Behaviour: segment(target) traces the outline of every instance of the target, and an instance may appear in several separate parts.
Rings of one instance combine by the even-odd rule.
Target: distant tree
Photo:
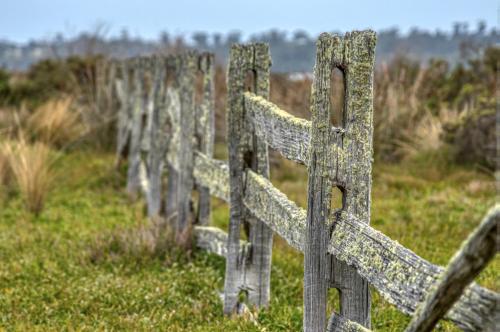
[[[233,31],[229,32],[226,38],[226,44],[231,45],[231,44],[240,43],[241,39],[241,32],[239,31]]]
[[[192,38],[195,42],[195,46],[198,48],[203,49],[207,49],[208,47],[208,34],[205,32],[199,31],[201,32],[197,32],[193,33]]]
[[[310,39],[310,38],[307,32],[303,30],[296,30],[293,34],[293,41],[298,44],[302,45],[307,43]]]
[[[222,46],[222,34],[220,33],[214,33],[212,36],[212,37],[214,48],[218,48]]]
[[[486,26],[487,28],[486,22],[484,20],[480,20],[477,24],[477,34],[482,35],[484,35],[486,31]]]
[[[168,47],[170,44],[170,36],[168,32],[166,31],[162,31],[160,34],[159,41],[162,47]]]
[[[130,37],[128,30],[126,28],[122,28],[120,32],[120,40],[123,41],[127,41],[131,38]]]

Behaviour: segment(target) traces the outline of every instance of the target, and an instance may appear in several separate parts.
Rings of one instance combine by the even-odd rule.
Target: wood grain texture
[[[330,318],[328,324],[327,331],[330,332],[368,332],[372,330],[370,330],[355,322],[349,320],[336,313],[333,313]]]
[[[166,109],[170,126],[169,135],[169,143],[167,149],[167,154],[166,158],[168,179],[167,180],[167,186],[165,196],[165,217],[168,223],[173,226],[178,214],[177,194],[178,180],[178,171],[179,167],[178,162],[178,158],[180,139],[180,99],[177,85],[167,89],[166,104]],[[170,69],[176,73],[179,67],[169,66]]]
[[[328,256],[327,250],[329,238],[329,228],[327,223],[330,207],[332,182],[329,176],[328,162],[333,156],[330,147],[330,86],[333,54],[341,43],[340,38],[333,38],[328,34],[323,33],[319,38],[316,45],[316,61],[314,69],[314,77],[311,95],[311,108],[312,118],[310,153],[308,169],[308,199],[306,228],[304,242],[304,308],[303,327],[305,332],[324,331],[327,323],[326,312],[327,306],[328,276],[330,272],[331,260]]]
[[[342,40],[342,45],[334,58],[334,65],[343,71],[345,80],[345,96],[343,116],[343,127],[345,131],[342,141],[343,150],[342,163],[348,167],[337,168],[337,178],[346,180],[335,184],[340,185],[343,192],[343,210],[366,223],[370,223],[371,189],[371,175],[373,155],[373,72],[375,54],[376,36],[373,31],[355,31],[346,34]],[[351,267],[333,257],[332,262],[331,285],[340,290],[340,314],[348,319],[359,323],[366,327],[370,328],[370,310],[371,302],[368,283]]]
[[[268,145],[282,154],[285,158],[307,165],[308,163],[311,122],[300,118],[295,117],[280,109],[274,104],[261,97],[249,92],[244,93],[245,107],[249,121],[253,122],[256,134],[265,141]]]
[[[227,253],[227,233],[220,229],[216,227],[202,226],[194,226],[194,235],[195,242],[197,247],[211,253],[224,257],[226,257]],[[241,240],[240,243],[240,252],[239,254],[242,259],[247,260],[250,252],[250,245],[248,242]]]
[[[166,108],[166,90],[165,83],[166,69],[167,71],[165,57],[157,57],[154,59],[153,88],[152,94],[153,100],[153,107],[150,122],[150,135],[149,152],[147,158],[149,187],[147,194],[147,205],[149,218],[160,219],[162,203],[162,178],[163,176],[167,149],[169,144],[171,127]]]
[[[134,61],[133,90],[133,102],[131,128],[128,158],[127,183],[127,194],[133,199],[137,199],[141,185],[140,183],[141,147],[141,137],[144,123],[143,122],[144,103],[143,92],[144,88],[143,87],[144,59],[140,58],[136,58]]]
[[[245,80],[248,72],[253,73],[254,79],[252,90],[258,95],[267,98],[269,93],[269,69],[271,65],[268,46],[260,43],[245,45],[233,45],[230,54],[228,70],[228,91],[227,108],[229,166],[230,170],[230,221],[228,235],[228,253],[226,261],[226,273],[224,291],[224,314],[230,314],[237,311],[239,294],[243,289],[247,292],[249,302],[259,307],[268,305],[270,290],[270,273],[272,242],[272,231],[263,223],[245,214],[243,203],[244,169],[250,168],[268,178],[269,169],[267,155],[267,146],[263,141],[253,134],[253,129],[250,122],[246,121],[243,94],[245,90]],[[249,231],[248,237],[251,243],[251,260],[242,270],[243,262],[238,258],[240,229],[243,224]]]
[[[202,77],[202,99],[201,104],[197,107],[196,126],[197,148],[204,154],[209,157],[213,157],[215,121],[214,78],[214,58],[213,54],[208,53],[204,53],[199,56],[198,63],[198,67]],[[199,195],[198,208],[197,223],[203,225],[208,225],[211,218],[210,192],[209,188],[202,186],[198,188]]]
[[[132,96],[133,96],[130,79],[131,73],[130,74],[131,69],[128,60],[118,62],[117,66],[118,66],[119,77],[115,79],[115,85],[116,95],[119,103],[119,107],[117,117],[117,135],[115,165],[118,166],[124,154],[130,138],[132,115]]]
[[[229,175],[229,168],[227,162],[217,160],[210,158],[202,153],[195,150],[194,169],[194,177],[197,184],[208,189],[210,194],[227,202],[230,200]]]
[[[437,323],[460,297],[464,290],[472,281],[487,265],[497,252],[500,238],[500,234],[498,230],[500,219],[500,204],[489,211],[481,223],[463,244],[461,248],[455,255],[450,262],[447,268],[442,274],[439,279],[430,289],[424,300],[418,307],[409,325],[405,332],[427,332],[432,331]],[[485,324],[493,327],[493,321],[497,315],[483,317],[491,319],[491,324]],[[498,313],[500,308],[496,308]]]
[[[412,314],[444,269],[425,260],[395,241],[346,212],[341,212],[334,215],[333,228],[328,251],[342,261],[356,269],[384,298],[406,314]],[[267,179],[249,170],[247,171],[245,192],[250,193],[245,196],[244,205],[254,215],[264,222],[290,245],[301,252],[304,248],[306,219],[306,211],[296,206]],[[463,330],[480,331],[486,327],[490,318],[494,317],[496,305],[500,299],[500,295],[477,285],[471,284],[445,318],[452,321]]]
[[[194,92],[195,75],[197,68],[196,60],[198,56],[193,52],[188,52],[182,56],[178,78],[179,83],[180,109],[180,129],[178,163],[177,199],[178,211],[175,226],[177,243],[184,246],[188,243],[189,237],[189,232],[192,224],[191,215],[191,193],[194,185],[193,176],[193,148],[195,129],[195,115]]]
[[[389,238],[353,216],[345,212],[337,214],[337,220],[334,224],[329,250],[335,257],[356,269],[359,274],[363,277],[389,302],[393,304],[401,311],[406,314],[414,314],[418,305],[422,302],[434,283],[443,271],[443,268],[430,263],[403,246]],[[487,325],[490,318],[494,316],[496,305],[500,300],[499,294],[474,284],[468,286],[458,301],[447,314],[445,318],[452,321],[463,330],[472,331],[482,331]]]
[[[246,175],[245,197],[243,201],[245,206],[251,214],[263,222],[277,234],[284,239],[292,247],[302,252],[304,248],[304,238],[306,226],[306,211],[300,208],[293,202],[289,200],[286,196],[273,186],[271,182],[267,179],[248,169]]]
[[[279,108],[278,106],[267,100],[250,92],[245,92],[244,97],[248,120],[253,123],[255,134],[263,140],[272,148],[276,150],[284,157],[288,159],[307,166],[309,165],[311,121],[296,117]],[[326,172],[334,182],[342,185],[346,183],[345,177],[346,172],[342,169],[347,166],[344,162],[345,158],[342,143],[345,130],[334,126],[330,126],[329,145],[330,155],[336,157],[329,160]]]
[[[247,215],[245,220],[249,225],[249,231],[248,238],[251,244],[251,256],[250,263],[246,270],[245,281],[245,286],[248,292],[248,301],[250,305],[254,305],[258,307],[263,307],[269,305],[273,234],[272,230],[263,222],[257,219]],[[254,85],[252,88],[256,95],[268,99],[270,90],[270,74],[271,60],[269,46],[263,43],[254,43],[253,46],[254,53],[252,71],[254,75]],[[251,150],[251,160],[250,167],[257,173],[266,178],[269,178],[268,148],[266,142],[256,135],[253,127],[250,122],[247,128],[252,132]],[[246,120],[246,115],[243,113],[244,121]]]

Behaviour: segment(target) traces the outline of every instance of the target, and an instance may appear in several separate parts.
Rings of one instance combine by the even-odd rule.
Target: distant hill
[[[312,70],[314,62],[316,36],[311,36],[303,31],[287,32],[276,30],[272,30],[250,36],[247,40],[243,40],[239,31],[226,34],[210,34],[199,32],[192,34],[187,40],[185,36],[171,36],[164,31],[157,40],[145,40],[138,38],[131,38],[125,30],[119,37],[105,38],[98,33],[83,33],[73,39],[65,39],[61,34],[49,41],[34,41],[24,44],[18,44],[7,41],[0,41],[0,67],[17,71],[25,70],[32,64],[42,59],[51,58],[62,58],[73,55],[86,55],[100,53],[113,57],[121,58],[158,52],[174,52],[187,48],[196,48],[214,52],[219,62],[224,64],[231,43],[249,41],[264,41],[270,44],[273,61],[273,72],[308,72]],[[491,45],[500,45],[500,31],[495,28],[488,29],[484,23],[480,22],[475,30],[470,31],[466,23],[456,23],[451,32],[432,32],[416,29],[402,35],[396,28],[378,32],[377,55],[377,63],[380,64],[398,55],[404,55],[419,61],[426,61],[431,58],[441,58],[455,64]]]

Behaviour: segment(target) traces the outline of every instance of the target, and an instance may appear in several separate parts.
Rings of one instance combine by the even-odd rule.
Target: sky
[[[16,42],[24,42],[34,39],[49,39],[60,33],[67,37],[72,37],[83,31],[92,31],[98,26],[103,27],[107,36],[118,35],[125,27],[131,36],[139,36],[149,39],[157,39],[161,31],[167,31],[172,34],[188,34],[196,31],[219,32],[225,33],[229,31],[238,30],[247,35],[275,28],[288,31],[302,29],[314,35],[324,31],[343,31],[368,28],[379,30],[396,27],[405,32],[414,27],[433,31],[437,29],[450,32],[453,22],[468,22],[471,29],[475,29],[478,20],[484,20],[490,28],[499,25],[499,0],[351,0],[347,1],[329,0],[248,0],[244,1],[234,0],[78,0],[0,0],[3,4],[0,14],[0,38]]]

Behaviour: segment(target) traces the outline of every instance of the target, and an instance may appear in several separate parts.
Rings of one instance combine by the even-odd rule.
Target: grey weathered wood
[[[325,331],[327,321],[326,316],[327,303],[328,277],[330,270],[330,259],[327,254],[327,250],[329,238],[329,228],[327,223],[330,206],[331,189],[333,184],[328,174],[328,160],[333,158],[330,146],[330,76],[333,68],[332,58],[341,43],[340,38],[333,38],[328,34],[322,34],[317,41],[316,60],[311,98],[311,107],[312,119],[310,152],[308,172],[308,194],[307,217],[304,245],[304,308],[303,327],[306,332]]]
[[[243,151],[247,150],[244,146],[249,144],[248,134],[244,129],[245,122],[244,121],[243,94],[246,71],[250,69],[253,57],[253,50],[252,46],[233,45],[230,50],[227,81],[228,82],[227,109],[227,129],[230,175],[230,221],[228,231],[228,253],[226,257],[226,263],[224,289],[224,305],[223,310],[226,315],[232,314],[237,310],[238,300],[241,289],[241,266],[246,262],[239,260],[238,256],[240,240],[240,230],[244,220],[243,194],[244,186],[243,175],[245,165]]]
[[[141,185],[140,181],[141,149],[141,138],[143,126],[144,99],[143,96],[143,87],[144,59],[138,58],[134,60],[133,90],[133,104],[131,125],[132,124],[130,137],[128,161],[127,184],[127,192],[132,199],[136,199]]]
[[[390,238],[349,214],[344,212],[337,214],[338,219],[334,224],[329,250],[335,257],[353,267],[389,302],[393,304],[402,312],[408,314],[414,314],[418,305],[424,300],[425,296],[436,280],[443,271],[443,268],[432,264]],[[487,326],[489,318],[493,316],[500,298],[499,294],[472,283],[466,290],[445,317],[464,330],[471,331],[481,331]]]
[[[231,48],[228,72],[228,98],[227,103],[230,181],[230,220],[228,236],[228,254],[226,260],[226,270],[224,290],[224,314],[230,314],[237,311],[239,294],[243,290],[247,291],[249,302],[258,307],[268,305],[270,290],[270,272],[272,245],[272,231],[263,223],[244,213],[243,199],[244,177],[244,170],[249,167],[267,178],[269,174],[267,152],[267,147],[263,141],[252,134],[251,123],[246,120],[243,95],[247,73],[251,71],[254,75],[254,84],[253,89],[257,95],[267,98],[269,93],[269,77],[270,59],[268,46],[264,44],[252,44],[248,45],[235,45]],[[246,265],[238,258],[240,230],[242,224],[247,224],[249,231],[248,237],[251,244],[251,260]]]
[[[184,245],[188,243],[190,229],[192,224],[191,215],[191,193],[194,185],[193,176],[193,143],[195,131],[195,116],[194,91],[195,76],[197,68],[197,55],[191,51],[182,56],[181,61],[181,65],[177,79],[179,83],[180,109],[180,129],[178,163],[178,170],[177,197],[178,211],[175,226],[177,243]]]
[[[295,117],[280,109],[274,104],[255,94],[248,92],[244,94],[245,102],[245,108],[251,121],[253,121],[256,134],[260,137],[265,140],[268,145],[282,154],[285,158],[307,165],[308,163],[311,122],[306,120]]]
[[[269,302],[270,294],[271,263],[272,255],[273,232],[265,223],[250,216],[245,216],[249,226],[249,231],[248,238],[251,244],[251,254],[250,263],[246,270],[245,282],[248,292],[248,301],[250,305],[254,305],[258,307],[267,306]],[[253,66],[252,71],[254,75],[254,85],[252,89],[256,94],[268,100],[270,91],[270,74],[271,60],[269,48],[268,44],[257,43],[252,45],[254,50],[253,59]],[[251,127],[252,137],[252,151],[251,168],[264,177],[269,179],[269,171],[268,150],[267,143],[254,134],[255,130]]]
[[[327,331],[330,332],[369,332],[370,330],[355,322],[349,320],[341,316],[336,313],[333,313],[330,318],[328,324]]]
[[[120,78],[116,79],[115,84],[116,94],[119,101],[119,106],[117,124],[117,136],[116,157],[115,164],[117,167],[126,151],[125,150],[128,144],[131,134],[131,126],[133,105],[133,96],[132,85],[130,81],[131,71],[130,60],[119,61],[119,66]]]
[[[416,312],[406,330],[406,332],[431,332],[437,323],[460,297],[465,289],[472,281],[487,265],[497,252],[500,238],[498,230],[500,218],[500,206],[496,206],[490,210],[481,223],[463,244],[461,248],[455,255],[450,262],[447,268],[440,277],[438,281],[432,286],[424,300],[418,307]],[[494,320],[494,315],[489,318]]]
[[[180,56],[173,56],[166,59],[167,72],[173,75],[173,81],[167,89],[165,104],[168,122],[170,126],[169,135],[169,142],[167,148],[166,162],[167,166],[167,172],[168,176],[165,197],[165,219],[173,228],[178,214],[177,194],[178,182],[178,171],[179,167],[178,162],[178,158],[180,142],[180,120],[181,104],[179,92],[179,80],[178,80],[180,69]]]
[[[269,180],[248,169],[246,175],[245,196],[243,200],[245,206],[249,211],[253,215],[268,225],[273,231],[286,240],[288,244],[299,251],[303,251],[306,220],[306,211],[300,208],[277,189],[272,184]]]
[[[224,257],[226,257],[227,253],[227,233],[220,229],[215,227],[201,226],[195,226],[193,233],[196,245],[199,248],[214,254]],[[250,245],[247,241],[240,240],[240,257],[246,260],[250,251]]]
[[[337,170],[338,178],[345,179],[345,183],[342,184],[344,195],[343,199],[344,203],[343,209],[365,223],[370,223],[371,187],[371,175],[373,152],[373,71],[375,52],[376,36],[374,31],[356,31],[346,34],[339,52],[334,57],[334,65],[343,71],[345,78],[345,107],[343,113],[343,127],[345,131],[342,143],[344,164],[349,166]],[[371,303],[368,283],[357,273],[355,269],[333,258],[332,267],[332,285],[340,290],[340,314],[348,319],[359,323],[366,327],[370,328],[370,307]]]
[[[117,129],[116,155],[115,160],[115,165],[119,165],[127,141],[129,137],[128,123],[129,121],[127,112],[128,88],[126,87],[127,83],[125,83],[126,80],[122,78],[118,78],[115,83],[115,87],[117,95],[117,98],[120,104],[118,112]]]
[[[166,221],[169,225],[173,226],[176,220],[178,213],[177,195],[178,181],[178,173],[175,167],[171,164],[167,164],[167,172],[168,176],[166,189],[165,200],[165,217]]]
[[[158,57],[154,59],[154,76],[152,93],[153,99],[153,107],[150,122],[150,134],[149,153],[147,157],[149,186],[147,195],[148,217],[157,219],[160,217],[161,207],[162,177],[166,155],[170,137],[168,134],[171,128],[168,119],[165,104],[165,94],[166,90],[164,84],[166,72],[166,63],[164,57]]]
[[[106,82],[106,74],[107,60],[103,58],[98,60],[96,64],[95,77],[95,93],[94,98],[95,105],[100,115],[106,111],[103,109],[103,100],[104,100],[103,96],[105,88]]]
[[[113,60],[107,59],[108,68],[107,73],[105,91],[106,99],[107,103],[106,107],[108,110],[110,118],[116,117],[118,109],[116,104],[115,83],[117,72],[117,63]]]
[[[167,149],[167,157],[166,155],[168,177],[165,198],[165,216],[168,223],[172,225],[177,218],[178,210],[177,198],[178,176],[178,171],[179,167],[178,163],[178,159],[180,140],[180,100],[177,82],[174,82],[175,86],[168,88],[166,98],[166,110],[168,115],[167,117],[170,125],[169,138],[169,143]],[[172,71],[176,77],[178,76],[179,66],[175,64],[174,60],[171,60],[167,70]]]
[[[196,122],[196,133],[198,140],[198,149],[208,157],[213,157],[214,135],[214,122],[215,118],[214,105],[214,58],[213,54],[207,53],[203,53],[199,59],[199,69],[202,74],[203,81],[202,92],[202,101],[197,109]],[[198,187],[199,197],[197,222],[202,225],[208,225],[210,220],[211,216],[210,192],[209,188],[203,187]]]
[[[159,82],[155,82],[154,75],[154,58],[146,57],[144,59],[145,66],[144,77],[145,82],[144,89],[144,106],[143,119],[144,125],[141,134],[141,162],[139,175],[141,186],[141,190],[146,198],[148,209],[149,211],[150,201],[149,203],[150,193],[150,183],[149,179],[150,173],[150,166],[149,161],[151,145],[151,137],[153,128],[154,94],[156,89],[155,84],[159,84]]]
[[[344,211],[336,214],[328,251],[342,261],[354,267],[372,285],[377,289],[384,298],[406,314],[413,314],[429,289],[442,272],[442,268],[427,261],[362,221]],[[296,206],[267,179],[247,169],[244,205],[254,215],[264,222],[290,245],[299,251],[303,251],[305,244],[306,211]],[[473,284],[465,292],[446,317],[464,330],[480,331],[487,325],[489,317],[493,316],[496,304],[500,299],[499,294]]]
[[[230,200],[229,178],[229,168],[226,162],[221,161],[210,158],[200,152],[196,151],[195,154],[193,175],[197,184],[208,189],[210,194],[227,202]]]

